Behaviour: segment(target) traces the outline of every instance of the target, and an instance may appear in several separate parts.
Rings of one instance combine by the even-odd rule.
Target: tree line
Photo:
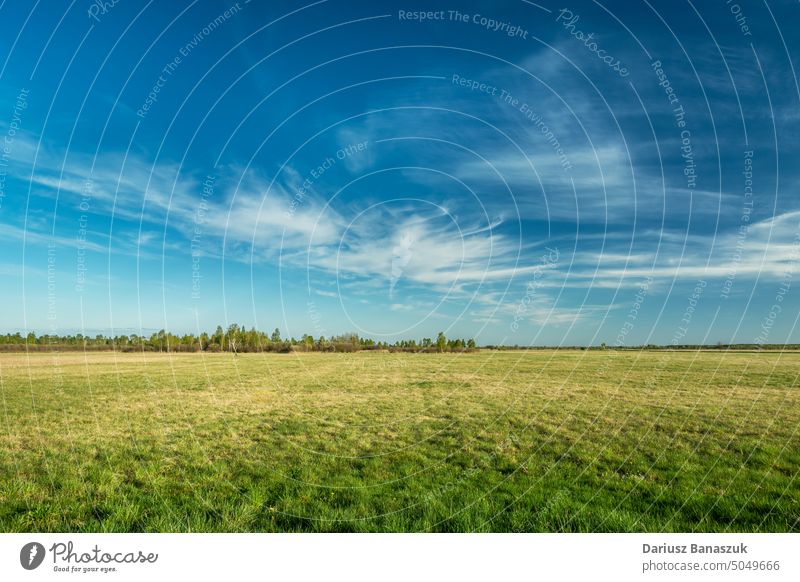
[[[450,352],[471,351],[478,348],[474,339],[448,338],[440,331],[436,337],[388,342],[364,338],[355,333],[348,333],[327,338],[322,336],[316,338],[305,333],[301,338],[282,338],[278,327],[270,334],[233,323],[225,329],[219,325],[213,333],[188,334],[176,335],[163,329],[150,335],[120,334],[114,336],[73,334],[66,335],[29,333],[25,335],[19,333],[0,335],[0,351],[31,351],[60,350],[177,352],[225,352],[238,353],[261,352],[350,352],[372,350],[419,352]]]
[[[25,335],[18,333],[0,335],[0,352],[57,350],[179,352],[277,352],[284,353],[296,351],[321,352],[349,352],[375,350],[424,353],[472,351],[478,349],[474,339],[447,338],[442,331],[436,337],[389,342],[360,337],[355,333],[316,338],[306,334],[299,338],[282,338],[278,327],[271,334],[233,324],[224,329],[221,325],[212,333],[178,335],[162,330],[150,335],[120,334],[114,336],[73,334],[66,335],[29,333]],[[744,350],[751,351],[800,349],[799,344],[757,344],[753,343],[729,344],[720,342],[716,344],[698,345],[693,344],[669,345],[607,346],[604,342],[598,346],[552,346],[484,345],[483,349],[508,351],[521,350],[547,350],[551,349],[627,351],[654,350]]]

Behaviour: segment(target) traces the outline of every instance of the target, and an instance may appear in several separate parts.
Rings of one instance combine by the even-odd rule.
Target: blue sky
[[[3,331],[149,333],[162,327],[180,333],[234,322],[296,336],[354,332],[385,340],[434,336],[438,330],[488,343],[535,345],[752,342],[798,342],[800,199],[797,194],[800,91],[793,64],[798,62],[797,3],[581,2],[314,2],[119,2],[115,4],[4,2],[0,8],[0,133],[4,139],[0,172],[0,295]]]

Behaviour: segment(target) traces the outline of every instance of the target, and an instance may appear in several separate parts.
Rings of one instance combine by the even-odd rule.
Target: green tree
[[[240,329],[239,325],[234,323],[229,326],[227,332],[227,336],[229,351],[236,353],[240,346]]]

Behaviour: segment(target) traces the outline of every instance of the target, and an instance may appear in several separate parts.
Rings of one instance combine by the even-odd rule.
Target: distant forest
[[[213,333],[177,335],[161,330],[148,336],[135,334],[108,336],[100,334],[93,336],[78,334],[71,335],[37,334],[31,332],[26,335],[19,333],[0,335],[0,352],[41,351],[198,352],[223,352],[240,353],[263,352],[335,352],[380,351],[423,353],[470,352],[479,348],[474,339],[447,338],[444,332],[439,332],[436,337],[388,342],[359,337],[355,332],[330,337],[305,335],[299,338],[282,338],[280,330],[276,328],[271,334],[233,324],[226,329],[219,325]],[[507,346],[483,345],[479,349],[507,350],[540,350],[549,349],[592,350],[746,350],[752,351],[775,350],[800,350],[800,344],[733,344],[695,345],[691,344],[667,345],[608,346],[604,343],[599,346]]]
[[[474,339],[448,339],[442,331],[434,338],[423,338],[419,340],[402,340],[390,343],[360,337],[353,332],[328,338],[305,335],[298,339],[294,338],[282,339],[280,330],[276,328],[271,334],[233,324],[226,329],[219,325],[213,333],[177,335],[161,330],[148,336],[135,334],[108,336],[104,335],[86,336],[81,334],[69,335],[36,334],[32,332],[24,336],[20,333],[0,335],[0,351],[42,351],[57,350],[179,352],[229,352],[236,353],[259,352],[351,352],[367,350],[381,350],[419,352],[457,352],[473,350],[477,347]]]

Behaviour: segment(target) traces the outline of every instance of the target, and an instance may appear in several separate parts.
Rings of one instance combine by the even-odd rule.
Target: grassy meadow
[[[800,531],[800,353],[622,352],[610,351],[481,352],[460,354],[178,354],[50,353],[0,354],[0,530],[92,532],[171,531]]]

